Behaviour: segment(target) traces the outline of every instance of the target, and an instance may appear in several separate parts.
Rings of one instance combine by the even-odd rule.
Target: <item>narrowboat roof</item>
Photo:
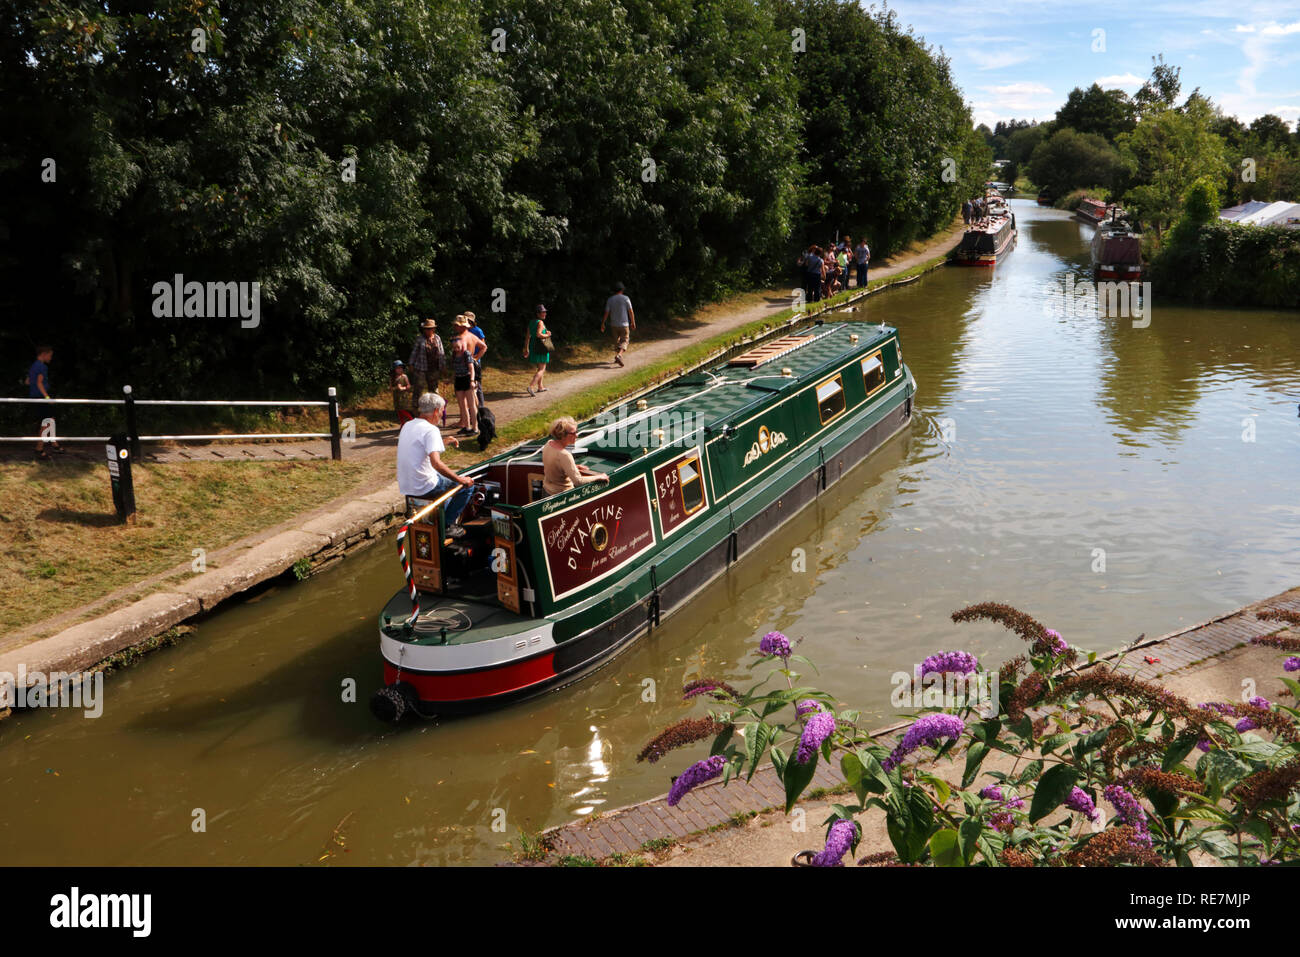
[[[895,327],[859,322],[842,322],[807,326],[777,338],[755,343],[754,347],[741,355],[722,358],[690,374],[672,380],[638,397],[646,402],[646,408],[639,411],[636,399],[578,423],[579,436],[573,451],[586,466],[608,472],[642,455],[643,448],[681,443],[701,429],[728,423],[738,412],[781,393],[809,385],[820,372],[855,354],[863,354],[897,334]],[[542,443],[534,440],[488,461],[493,462],[539,453]],[[651,441],[649,431],[662,428],[664,435]],[[782,374],[787,367],[792,373],[787,377]]]

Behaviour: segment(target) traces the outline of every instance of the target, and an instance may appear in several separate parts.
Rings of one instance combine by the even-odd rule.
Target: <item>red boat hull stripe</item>
[[[430,702],[462,701],[492,697],[525,688],[554,677],[556,673],[553,663],[554,652],[515,663],[477,671],[444,675],[407,671],[401,672],[401,680],[410,684],[415,688],[421,701]],[[384,684],[390,684],[398,679],[398,670],[386,660],[384,666]]]

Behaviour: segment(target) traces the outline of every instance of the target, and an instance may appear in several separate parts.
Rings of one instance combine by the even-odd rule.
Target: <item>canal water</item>
[[[388,728],[373,721],[365,702],[380,676],[374,616],[401,581],[392,548],[373,548],[304,583],[264,593],[204,621],[196,637],[107,679],[103,715],[92,721],[73,711],[30,712],[0,723],[0,864],[442,864],[498,862],[522,829],[530,831],[658,795],[703,746],[650,765],[635,762],[636,751],[662,726],[705,708],[680,702],[681,683],[705,675],[745,684],[760,636],[775,628],[787,633],[820,670],[808,678],[881,725],[890,719],[891,676],[938,650],[966,648],[992,666],[1022,650],[1018,640],[991,624],[953,625],[949,613],[972,601],[999,600],[1027,610],[1082,648],[1102,650],[1198,622],[1300,582],[1300,316],[1279,312],[1191,308],[1154,301],[1142,318],[1104,317],[1068,299],[1070,278],[1085,279],[1091,229],[1061,213],[1018,201],[1019,245],[994,271],[948,268],[868,300],[851,318],[896,325],[919,388],[915,423],[691,605],[606,668],[569,689],[478,718]]]

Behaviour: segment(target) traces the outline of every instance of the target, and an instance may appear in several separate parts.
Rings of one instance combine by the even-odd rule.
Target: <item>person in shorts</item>
[[[602,334],[608,322],[615,347],[614,362],[621,367],[625,365],[622,357],[630,342],[630,331],[635,328],[635,319],[633,307],[629,297],[624,294],[624,285],[620,282],[615,285],[614,293],[607,300],[601,326]]]

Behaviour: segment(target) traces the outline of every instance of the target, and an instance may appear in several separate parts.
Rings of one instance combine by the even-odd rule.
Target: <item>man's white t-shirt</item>
[[[439,429],[423,418],[414,418],[403,425],[399,435],[397,454],[397,479],[402,495],[417,495],[427,492],[438,483],[440,475],[432,466],[429,456],[434,452],[442,453],[445,449]]]

